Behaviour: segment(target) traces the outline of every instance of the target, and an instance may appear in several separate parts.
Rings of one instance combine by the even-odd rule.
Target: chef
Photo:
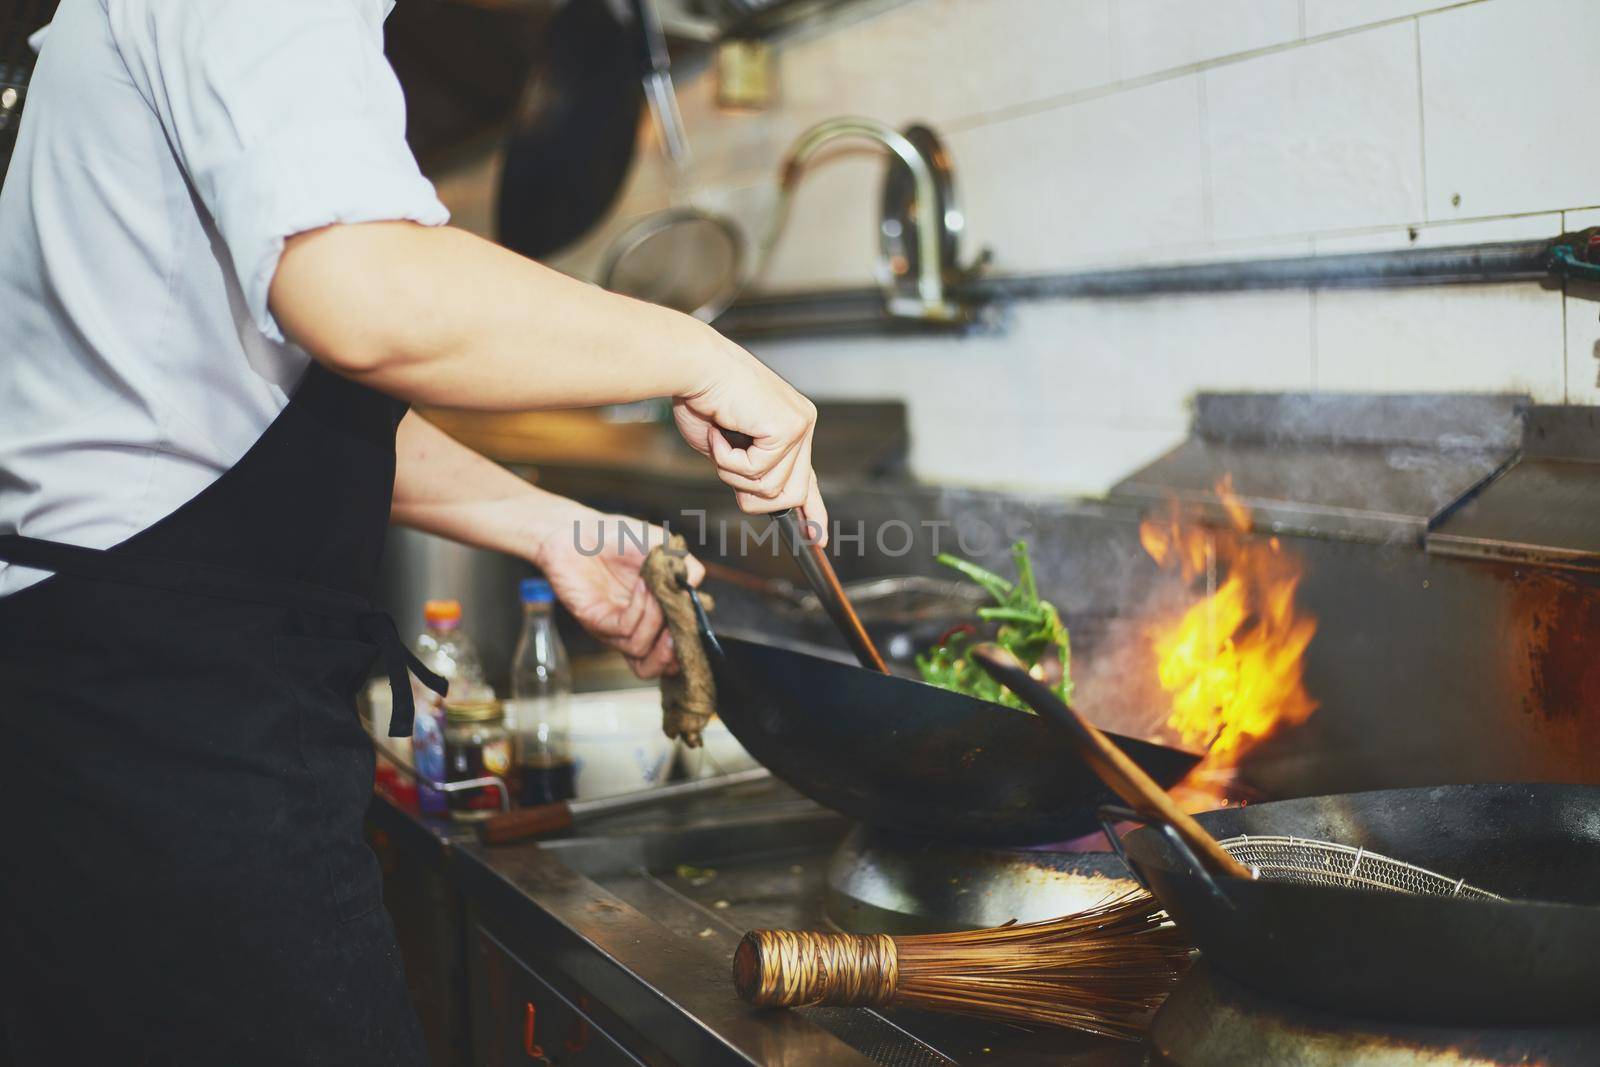
[[[689,317],[600,291],[446,225],[446,213],[406,147],[402,93],[381,52],[385,0],[62,0],[42,47],[0,206],[0,804],[9,825],[0,858],[0,1064],[418,1064],[425,1062],[373,856],[361,837],[374,756],[353,712],[353,694],[377,662],[395,685],[399,731],[411,712],[407,666],[436,688],[368,598],[389,521],[524,557],[545,572],[570,612],[647,677],[675,668],[671,643],[637,573],[643,555],[629,539],[594,557],[596,512],[532,487],[406,412],[411,402],[481,410],[522,410],[672,397],[677,427],[751,512],[802,505],[825,523],[810,460],[815,408],[756,359]],[[718,427],[754,437],[735,449]]]

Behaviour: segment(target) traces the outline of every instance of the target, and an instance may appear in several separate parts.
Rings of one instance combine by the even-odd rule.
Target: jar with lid
[[[511,768],[512,750],[500,702],[475,696],[457,701],[446,700],[444,704],[445,718],[444,741],[447,782],[454,783],[494,776],[504,781]],[[468,821],[484,819],[500,811],[502,794],[495,786],[484,785],[449,791],[448,806],[453,819]]]

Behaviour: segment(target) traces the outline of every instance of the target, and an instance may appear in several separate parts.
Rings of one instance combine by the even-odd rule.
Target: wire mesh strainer
[[[1325,841],[1289,836],[1261,836],[1241,835],[1218,842],[1229,853],[1264,880],[1391,891],[1416,895],[1458,897],[1488,900],[1503,900],[1499,895],[1427,869],[1360,848]]]
[[[972,658],[996,680],[1065,732],[1080,756],[1130,808],[1101,807],[1100,819],[1113,849],[1143,883],[1145,879],[1129,860],[1112,821],[1128,819],[1142,822],[1163,833],[1182,862],[1203,881],[1211,894],[1233,907],[1217,878],[1390,891],[1406,894],[1494,900],[1502,898],[1464,882],[1357,847],[1306,838],[1278,836],[1239,836],[1220,842],[1169,798],[1155,781],[1049,688],[1033,676],[1008,652],[994,645],[980,645],[972,651]]]

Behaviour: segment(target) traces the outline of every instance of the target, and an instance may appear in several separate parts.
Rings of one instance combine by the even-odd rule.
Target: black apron
[[[422,1064],[426,1058],[362,819],[371,797],[374,749],[355,713],[354,697],[380,654],[395,690],[395,734],[410,733],[411,693],[406,666],[442,693],[443,682],[409,657],[388,618],[369,604],[392,501],[395,430],[405,406],[313,365],[283,412],[235,467],[176,512],[105,553],[10,535],[0,536],[0,559],[57,573],[0,601],[0,807],[7,825],[0,851],[0,1057],[19,1064]]]

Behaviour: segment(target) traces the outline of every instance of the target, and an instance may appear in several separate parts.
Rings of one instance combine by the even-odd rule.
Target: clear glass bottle
[[[504,721],[501,705],[494,699],[475,698],[463,700],[452,698],[445,701],[445,723],[443,735],[446,771],[445,781],[462,782],[489,776],[499,777],[510,787],[508,779],[512,766],[512,746]],[[492,785],[451,791],[448,795],[448,807],[452,818],[463,821],[473,821],[486,818],[501,811],[501,795]]]
[[[462,608],[457,599],[429,600],[424,607],[426,629],[417,639],[415,651],[422,663],[446,679],[453,699],[468,700],[493,695],[484,682],[482,665],[475,646],[461,626]],[[446,781],[443,699],[412,678],[415,712],[412,753],[415,770],[423,780]],[[443,815],[448,808],[445,793],[419,782],[418,789],[419,808],[426,814]]]
[[[556,628],[553,613],[555,597],[549,583],[539,578],[522,581],[520,592],[526,618],[514,655],[511,670],[511,707],[508,717],[514,735],[518,802],[524,805],[537,805],[569,799],[575,795],[575,769],[569,745],[571,673],[566,652]]]

